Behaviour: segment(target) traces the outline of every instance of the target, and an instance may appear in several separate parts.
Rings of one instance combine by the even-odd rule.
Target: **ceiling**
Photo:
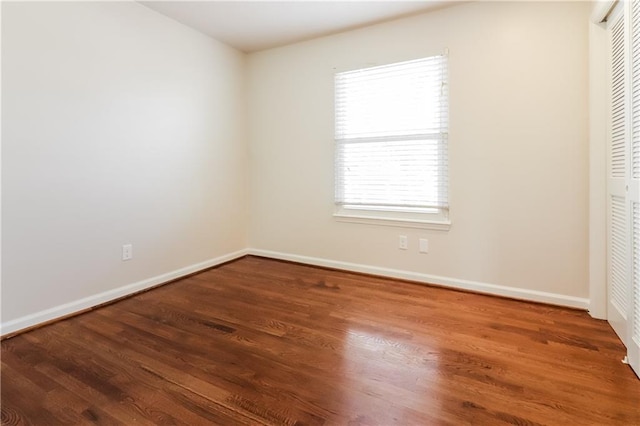
[[[141,4],[244,52],[253,52],[339,32],[443,7],[448,1],[424,0],[402,1],[345,1],[334,1],[330,0],[318,1],[212,1],[140,1]]]

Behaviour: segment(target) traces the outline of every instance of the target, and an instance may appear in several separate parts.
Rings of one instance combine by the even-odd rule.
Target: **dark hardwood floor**
[[[626,352],[606,322],[594,320],[583,312],[251,257],[247,257],[98,309],[2,341],[1,375],[2,424],[54,425],[59,424],[172,424],[373,425],[640,425],[640,381],[621,360]]]

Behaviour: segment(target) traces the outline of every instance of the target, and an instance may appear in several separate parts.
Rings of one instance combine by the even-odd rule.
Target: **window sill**
[[[451,221],[442,221],[419,219],[413,219],[393,217],[382,217],[368,216],[364,214],[357,214],[335,213],[333,215],[336,221],[343,222],[366,224],[386,226],[424,229],[444,231],[448,231],[451,226]]]

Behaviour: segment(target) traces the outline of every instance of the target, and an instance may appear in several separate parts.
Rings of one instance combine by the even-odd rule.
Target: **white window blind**
[[[398,212],[446,213],[448,209],[448,80],[447,57],[444,55],[335,74],[335,202],[339,207]]]

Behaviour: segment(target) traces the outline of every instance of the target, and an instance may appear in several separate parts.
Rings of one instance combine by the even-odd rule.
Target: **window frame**
[[[446,207],[420,208],[384,206],[378,205],[354,205],[338,201],[338,156],[339,144],[345,142],[339,142],[336,129],[334,150],[335,154],[334,163],[334,182],[336,186],[334,194],[334,209],[333,216],[336,221],[365,224],[449,231],[451,224],[450,218],[449,169],[448,165],[449,149],[448,145],[449,127],[449,100],[448,49],[444,54],[427,56],[407,61],[393,62],[383,65],[389,67],[413,61],[422,61],[440,57],[444,58],[444,75],[441,80],[446,90],[446,122],[445,131],[439,133],[442,140],[438,139],[438,144],[443,145],[446,152],[446,169],[444,173],[446,180]],[[340,74],[377,68],[381,66],[370,66],[342,72],[337,72],[333,75],[336,80]],[[336,94],[334,109],[334,125],[337,129],[338,113],[338,103]],[[387,141],[392,142],[395,135],[389,135]]]

